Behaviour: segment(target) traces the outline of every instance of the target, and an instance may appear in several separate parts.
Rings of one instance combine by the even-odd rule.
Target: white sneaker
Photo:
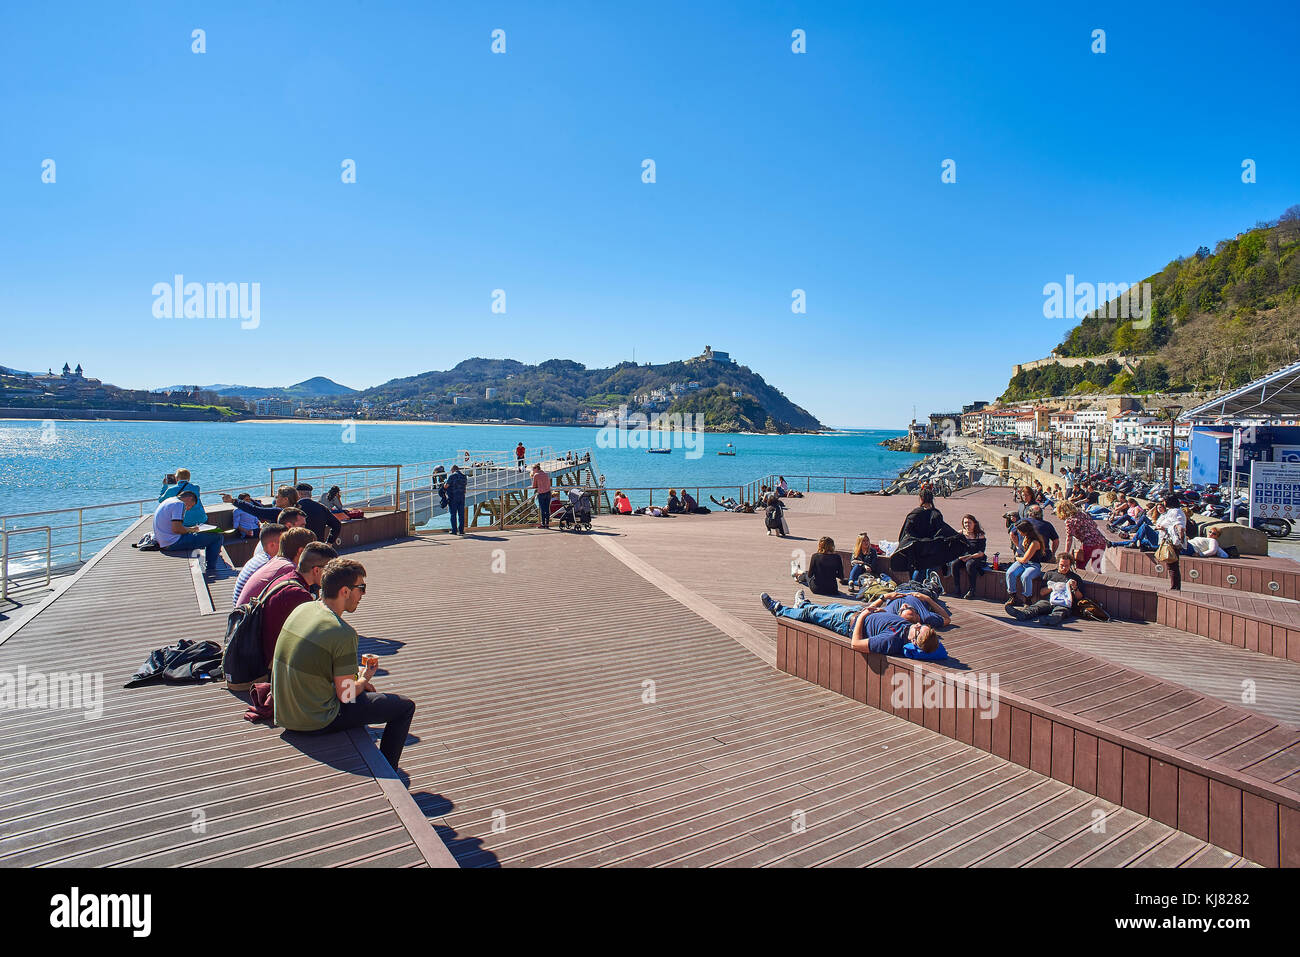
[[[926,584],[931,587],[940,595],[944,594],[941,578],[936,571],[931,571],[926,578]]]
[[[796,590],[794,597],[794,605],[798,606],[803,603],[808,602],[809,600],[805,591],[802,587]]]

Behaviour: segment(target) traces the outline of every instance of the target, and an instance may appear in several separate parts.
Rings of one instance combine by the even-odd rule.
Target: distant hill
[[[705,425],[715,430],[813,431],[824,428],[815,417],[747,367],[729,362],[672,362],[660,365],[639,365],[627,361],[610,368],[590,369],[571,359],[552,359],[533,366],[511,359],[470,358],[445,371],[432,371],[388,382],[353,395],[378,407],[399,403],[417,415],[453,420],[520,419],[530,422],[576,421],[580,411],[614,409],[625,403],[634,406],[633,396],[692,382],[699,383],[699,389],[671,394],[658,411],[703,413]],[[487,388],[497,389],[494,399],[485,399]],[[460,403],[452,402],[456,394],[464,397]]]
[[[234,396],[242,398],[288,397],[303,398],[314,398],[352,395],[359,391],[340,384],[328,378],[318,376],[287,387],[257,387],[229,384],[217,384],[200,387],[206,391],[211,391],[223,396]],[[190,387],[184,385],[177,385],[154,391],[184,390]]]
[[[1292,206],[1273,222],[1264,222],[1232,239],[1221,240],[1212,251],[1203,245],[1190,257],[1181,256],[1142,282],[1151,283],[1153,309],[1148,328],[1135,328],[1133,321],[1107,317],[1105,304],[1084,318],[1053,353],[1062,358],[1098,357],[1098,362],[1069,366],[1053,363],[1016,373],[1002,397],[1003,401],[1096,392],[1220,391],[1234,388],[1300,358],[1300,206]],[[1130,374],[1107,355],[1119,352],[1130,356],[1149,354]]]

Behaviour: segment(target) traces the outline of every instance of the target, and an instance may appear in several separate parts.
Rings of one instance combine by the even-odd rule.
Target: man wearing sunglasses
[[[326,564],[320,579],[320,600],[302,604],[289,615],[276,642],[272,665],[272,697],[276,724],[290,730],[308,732],[335,732],[366,725],[385,725],[380,749],[393,767],[397,769],[415,708],[414,702],[399,695],[378,692],[372,682],[374,667],[358,669],[358,634],[342,617],[356,611],[367,589],[365,568],[356,560],[336,558]]]

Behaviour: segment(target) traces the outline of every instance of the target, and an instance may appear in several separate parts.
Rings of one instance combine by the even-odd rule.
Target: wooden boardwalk
[[[102,716],[88,718],[84,710],[0,710],[0,866],[252,866],[423,866],[428,863],[350,736],[311,737],[255,726],[242,719],[244,704],[219,685],[121,687],[152,650],[183,638],[221,640],[225,615],[200,616],[187,561],[157,553],[137,554],[124,543],[116,546],[67,591],[0,646],[0,674],[72,672],[102,675]],[[231,578],[214,586],[218,607],[228,607]]]
[[[763,536],[754,516],[715,515],[666,520],[608,519],[590,536],[532,530],[411,539],[352,553],[367,565],[369,589],[355,620],[363,650],[382,657],[376,686],[411,696],[418,706],[403,762],[411,796],[460,864],[467,866],[925,865],[1242,866],[1239,856],[1002,758],[776,671],[726,631],[732,621],[774,640],[773,620],[755,600],[760,588],[788,583],[789,550],[801,544]],[[304,736],[242,721],[243,704],[217,686],[119,687],[151,649],[183,637],[220,639],[225,614],[200,616],[184,562],[120,547],[0,648],[0,673],[18,668],[103,672],[104,717],[57,711],[0,711],[0,864],[423,865],[428,858],[349,736]],[[842,524],[859,497],[825,496],[791,522]],[[679,583],[671,596],[600,545],[601,534]],[[211,586],[214,607],[228,608],[230,580]]]
[[[1240,858],[1034,772],[774,671],[714,626],[611,558],[591,536],[533,531],[404,542],[365,555],[371,584],[357,619],[367,650],[392,655],[377,682],[413,697],[420,705],[403,762],[423,806],[460,862],[465,866],[789,864],[1241,864]],[[1094,810],[1108,816],[1105,833],[1094,833]]]

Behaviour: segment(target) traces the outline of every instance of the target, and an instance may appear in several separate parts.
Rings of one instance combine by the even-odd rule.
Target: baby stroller
[[[561,530],[591,531],[592,506],[587,491],[583,489],[571,489],[568,493],[568,500],[553,516]]]

